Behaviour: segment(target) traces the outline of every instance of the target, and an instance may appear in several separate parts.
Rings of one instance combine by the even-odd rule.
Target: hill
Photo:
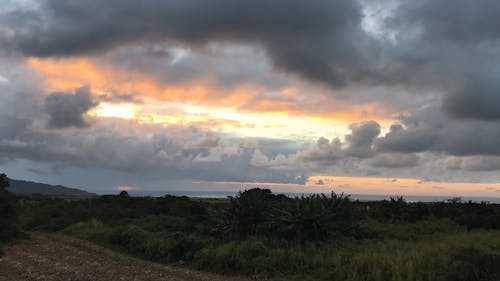
[[[47,184],[27,181],[19,180],[9,179],[10,185],[8,189],[11,193],[22,195],[35,195],[33,194],[56,196],[96,196],[97,194],[92,193],[84,191],[79,189],[66,187],[61,185],[55,185],[57,186]]]

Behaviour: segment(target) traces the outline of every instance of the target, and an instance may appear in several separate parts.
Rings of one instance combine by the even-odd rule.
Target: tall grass
[[[273,245],[272,241],[254,238],[238,243],[232,242],[213,248],[207,248],[201,251],[195,258],[194,263],[197,268],[222,273],[264,274],[289,279],[301,280],[392,281],[401,281],[448,280],[454,269],[453,265],[458,254],[468,249],[476,249],[478,254],[493,257],[500,267],[500,231],[478,231],[469,233],[451,234],[443,236],[428,237],[420,241],[383,240],[378,242],[368,241],[359,242],[353,241],[346,246],[342,247],[325,243],[317,243],[302,247],[283,247],[283,245]],[[482,271],[481,264],[475,264],[476,271]]]
[[[107,227],[99,221],[94,220],[76,224],[66,229],[63,233],[121,248],[126,251],[151,260],[172,263],[182,262],[197,269],[226,274],[244,274],[254,276],[270,276],[278,279],[295,280],[396,281],[419,281],[462,280],[457,278],[456,272],[466,271],[462,275],[493,274],[488,272],[487,264],[460,259],[460,253],[474,251],[476,260],[489,259],[500,264],[500,231],[461,231],[460,227],[448,220],[432,220],[415,223],[383,224],[365,223],[388,233],[396,233],[388,237],[371,240],[357,240],[349,238],[342,238],[336,241],[307,243],[298,245],[274,238],[253,236],[240,240],[227,242],[196,235],[182,235],[178,232],[158,231],[150,231],[133,224],[114,227]],[[495,280],[497,279],[464,279],[463,280]]]

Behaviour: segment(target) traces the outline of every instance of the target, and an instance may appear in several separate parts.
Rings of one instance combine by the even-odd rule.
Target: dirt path
[[[226,277],[179,268],[175,268],[147,262],[119,254],[89,243],[64,237],[57,237],[36,235],[30,240],[22,241],[4,248],[5,255],[0,261],[0,281],[32,281],[36,280],[51,281],[155,281],[161,280],[178,281],[241,281],[258,280],[235,277]]]

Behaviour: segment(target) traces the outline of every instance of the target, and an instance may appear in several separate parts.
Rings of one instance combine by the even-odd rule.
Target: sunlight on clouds
[[[143,103],[115,101],[102,101],[98,107],[88,113],[92,116],[104,118],[119,118],[144,122],[183,125],[190,125],[239,136],[298,139],[308,141],[324,136],[329,138],[345,136],[350,123],[366,120],[375,119],[384,126],[390,123],[383,120],[384,110],[372,104],[344,107],[326,94],[308,92],[307,100],[301,90],[292,86],[269,92],[260,86],[249,83],[232,89],[217,88],[211,81],[202,79],[179,84],[169,84],[143,73],[122,69],[91,58],[77,58],[49,59],[32,58],[27,61],[29,67],[39,72],[44,78],[48,91],[71,91],[84,85],[90,85],[93,91],[99,95],[103,93],[110,97],[114,93],[131,95],[140,99]],[[181,50],[174,59],[181,60],[185,54]]]
[[[159,124],[186,125],[193,125],[207,129],[240,136],[257,137],[274,137],[279,138],[290,137],[307,140],[314,139],[322,136],[335,137],[340,137],[344,135],[346,131],[346,125],[341,122],[336,123],[331,121],[300,117],[296,117],[282,114],[267,114],[241,113],[231,108],[211,107],[188,105],[177,103],[163,103],[164,109],[157,105],[140,104],[142,105],[102,103],[88,114],[95,117],[112,118],[118,118],[148,122]],[[168,114],[168,110],[172,111],[172,114]]]
[[[138,190],[138,188],[133,186],[115,186],[114,189],[120,191],[128,191],[126,192],[131,191]]]
[[[110,117],[126,119],[129,120],[138,118],[139,107],[134,105],[128,104],[119,104],[101,103],[93,110],[88,113],[92,116],[103,117]]]
[[[448,196],[477,196],[479,190],[483,190],[482,195],[487,196],[497,196],[496,190],[500,190],[500,183],[482,183],[460,182],[448,182],[426,181],[415,178],[409,178],[367,177],[333,176],[323,175],[310,176],[306,185],[316,192],[333,190],[339,192],[365,194],[383,194],[406,195],[425,195]]]

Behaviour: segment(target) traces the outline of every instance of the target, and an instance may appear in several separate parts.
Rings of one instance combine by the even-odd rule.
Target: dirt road
[[[4,248],[5,255],[0,261],[0,281],[32,281],[36,280],[51,281],[154,281],[164,280],[175,281],[241,281],[258,280],[235,277],[228,277],[193,271],[186,269],[166,266],[143,261],[119,254],[89,243],[64,237],[58,237],[35,235],[32,239],[19,242]]]

